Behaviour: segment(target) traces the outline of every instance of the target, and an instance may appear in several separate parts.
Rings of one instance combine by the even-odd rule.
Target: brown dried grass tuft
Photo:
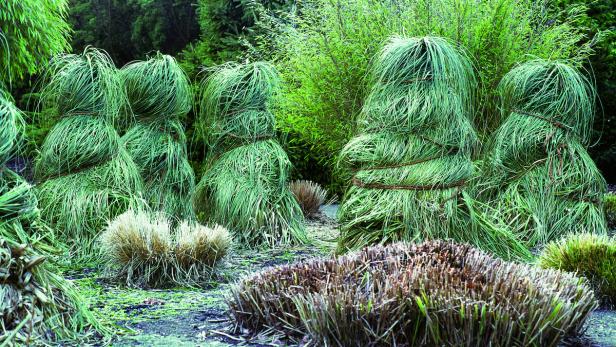
[[[391,245],[366,248],[361,251],[337,258],[319,259],[273,268],[247,278],[234,287],[228,301],[230,312],[240,327],[255,332],[278,332],[298,340],[307,336],[312,345],[345,346],[369,345],[374,346],[405,345],[454,346],[496,346],[527,345],[556,346],[566,335],[578,333],[588,314],[597,304],[592,291],[584,281],[570,274],[499,260],[470,246],[438,241],[432,241],[417,245],[400,243]]]
[[[290,189],[298,202],[305,217],[309,217],[314,215],[319,211],[319,207],[325,203],[328,194],[327,190],[323,188],[317,183],[307,180],[296,180],[290,183]]]

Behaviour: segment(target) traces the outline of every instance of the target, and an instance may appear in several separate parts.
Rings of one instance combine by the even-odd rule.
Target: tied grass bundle
[[[489,212],[508,222],[516,234],[530,247],[547,243],[570,233],[606,233],[606,223],[601,204],[607,188],[606,183],[584,147],[590,139],[594,113],[594,92],[591,82],[577,70],[564,62],[537,60],[517,66],[503,78],[499,87],[502,98],[502,112],[508,116],[493,137],[482,180],[479,184],[480,197],[489,203],[494,208]]]
[[[383,49],[373,68],[374,86],[366,100],[358,122],[359,134],[344,147],[340,155],[340,165],[352,171],[352,185],[345,194],[339,212],[341,227],[340,250],[357,249],[369,244],[411,240],[452,238],[463,241],[472,241],[481,247],[494,250],[495,246],[481,235],[471,235],[470,221],[461,210],[462,198],[466,183],[473,174],[471,153],[477,141],[471,118],[473,113],[475,80],[468,58],[444,39],[435,37],[409,38],[393,37]]]
[[[173,58],[159,53],[152,59],[130,63],[122,69],[122,75],[125,82],[131,108],[137,120],[123,137],[122,141],[139,169],[144,183],[144,197],[151,209],[164,212],[177,220],[195,218],[191,200],[195,190],[195,174],[187,159],[186,137],[180,119],[190,110],[191,94],[189,82],[185,74]]]
[[[109,58],[104,52],[87,47],[82,55],[67,55],[55,59],[46,77],[51,81],[43,90],[45,107],[60,111],[62,118],[51,130],[44,142],[36,160],[35,175],[38,183],[36,190],[43,218],[55,231],[61,240],[73,245],[72,251],[85,259],[92,255],[92,242],[105,225],[106,221],[141,203],[139,196],[142,189],[142,183],[138,169],[121,142],[113,123],[119,119],[120,107],[125,100],[118,74]],[[118,85],[122,91],[117,91]]]
[[[201,212],[207,221],[224,225],[232,231],[235,240],[244,245],[253,246],[305,242],[306,238],[301,209],[289,189],[288,180],[291,164],[286,154],[274,137],[274,116],[268,109],[269,103],[277,88],[278,76],[273,67],[266,63],[259,62],[243,65],[226,64],[220,67],[204,81],[199,123],[201,132],[211,147],[206,171],[196,190],[195,209]]]
[[[106,336],[110,330],[98,322],[73,286],[57,274],[57,269],[47,259],[55,249],[49,243],[54,240],[49,236],[49,231],[41,222],[36,197],[30,185],[21,177],[4,166],[4,162],[0,162],[0,345],[5,346],[38,344],[45,345],[67,341],[82,341],[92,335],[97,331]],[[14,131],[19,131],[23,122],[20,112],[7,100],[2,99],[2,112],[8,109],[11,113],[1,113],[0,134],[9,134],[11,141],[2,144],[7,153],[12,153],[16,144],[13,140],[21,135]]]
[[[172,56],[157,53],[155,57],[145,61],[137,61],[128,64],[121,69],[121,73],[132,112],[139,119],[163,119],[180,117],[188,113],[191,107],[192,95],[189,81],[185,73]]]
[[[163,120],[161,121],[143,123],[139,122],[132,126],[122,138],[123,143],[139,169],[142,178],[144,182],[144,197],[151,209],[164,212],[169,216],[178,220],[195,218],[191,200],[195,189],[195,177],[194,172],[187,158],[186,138],[181,123],[176,120]]]
[[[594,288],[599,298],[603,303],[612,304],[616,303],[616,238],[603,235],[585,234],[579,234],[577,235],[572,235],[559,241],[550,242],[544,249],[539,258],[539,265],[544,268],[551,268],[569,272],[573,272],[578,275],[586,277]]]
[[[173,231],[167,218],[162,214],[152,215],[142,212],[136,212],[131,210],[119,216],[111,222],[101,235],[100,240],[109,271],[117,278],[121,279],[131,286],[137,286],[160,287],[174,284],[193,285],[201,285],[211,278],[215,265],[225,257],[230,246],[230,237],[228,231],[221,227],[210,228],[188,221],[181,222],[177,230]]]
[[[90,114],[98,116],[113,124],[121,124],[126,121],[122,119],[123,114],[121,110],[126,102],[126,94],[120,77],[111,58],[105,51],[87,46],[82,54],[65,54],[54,57],[47,68],[42,82],[46,84],[42,90],[42,101],[44,105],[49,106],[60,116],[70,116],[80,114]]]
[[[578,333],[588,315],[597,305],[592,291],[584,281],[571,274],[503,261],[469,246],[439,241],[431,241],[418,245],[399,243],[387,246],[377,246],[336,258],[316,259],[269,269],[246,278],[232,288],[232,294],[228,301],[230,313],[238,323],[238,327],[254,333],[265,332],[277,332],[309,344],[333,346],[394,346],[398,345],[457,346],[557,346],[565,336]]]

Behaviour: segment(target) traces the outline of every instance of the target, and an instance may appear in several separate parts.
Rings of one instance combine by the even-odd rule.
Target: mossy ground
[[[176,288],[161,290],[136,289],[117,286],[107,281],[97,269],[91,269],[67,273],[81,289],[85,297],[89,298],[91,307],[103,318],[120,326],[111,343],[112,346],[206,346],[217,347],[238,345],[259,346],[286,346],[283,339],[267,337],[253,337],[249,340],[240,333],[233,332],[233,323],[226,314],[225,296],[228,292],[230,285],[243,276],[267,267],[282,264],[331,253],[335,246],[334,240],[337,235],[336,225],[333,220],[324,216],[320,220],[311,222],[308,230],[314,244],[304,246],[255,251],[239,250],[233,253],[219,271],[217,276],[207,288]],[[582,346],[616,346],[616,311],[603,310],[593,313],[588,322],[585,336],[569,341],[567,345]],[[325,212],[331,216],[335,214],[335,210],[326,208]]]

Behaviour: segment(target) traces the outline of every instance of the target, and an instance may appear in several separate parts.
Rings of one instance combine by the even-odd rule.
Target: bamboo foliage
[[[460,212],[461,198],[466,182],[474,173],[470,157],[477,140],[472,124],[475,81],[469,60],[444,39],[433,37],[409,38],[393,37],[383,49],[372,70],[373,87],[358,118],[359,134],[344,147],[341,153],[340,165],[352,171],[351,186],[344,196],[339,213],[341,224],[340,249],[354,249],[373,243],[440,238],[463,238],[469,223]]]
[[[144,197],[152,210],[164,212],[177,221],[195,218],[191,201],[195,187],[195,177],[194,172],[188,161],[186,138],[180,119],[190,110],[192,96],[188,79],[173,57],[159,53],[154,57],[146,61],[139,61],[131,63],[122,68],[121,73],[126,89],[131,109],[136,121],[123,137],[122,141],[139,169],[144,182]]]
[[[555,61],[535,60],[516,67],[505,76],[500,84],[501,108],[506,119],[493,136],[481,181],[478,185],[479,197],[493,207],[489,212],[502,220],[513,221],[509,224],[516,234],[530,247],[558,239],[568,233],[588,232],[602,234],[607,230],[602,204],[602,198],[607,189],[605,181],[586,150],[592,131],[595,92],[590,81],[576,69],[565,62]]]
[[[273,67],[267,63],[258,62],[244,65],[229,64],[219,67],[204,81],[203,94],[200,99],[199,129],[210,148],[205,174],[198,185],[194,202],[196,211],[201,212],[208,222],[224,225],[233,233],[235,240],[244,245],[251,246],[305,242],[305,234],[301,209],[289,189],[288,180],[291,164],[285,152],[275,139],[275,117],[269,110],[269,105],[278,85],[278,76]]]
[[[71,244],[80,257],[91,255],[93,238],[100,232],[107,221],[132,206],[142,204],[139,195],[142,189],[142,182],[137,168],[121,142],[113,125],[126,122],[121,110],[126,101],[126,96],[118,73],[108,55],[103,51],[88,47],[82,54],[63,55],[53,59],[43,81],[43,107],[59,112],[60,120],[51,130],[43,144],[35,165],[35,176],[38,184],[36,189],[44,220],[50,224],[61,239]]]

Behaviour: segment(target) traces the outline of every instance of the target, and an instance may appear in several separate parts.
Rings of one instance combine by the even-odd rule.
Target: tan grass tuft
[[[230,245],[230,237],[226,229],[218,226],[212,229],[195,223],[186,221],[180,224],[177,230],[173,231],[169,222],[162,214],[151,215],[144,212],[127,211],[111,222],[100,238],[102,253],[106,260],[110,271],[116,277],[126,281],[126,285],[135,286],[158,287],[174,284],[199,285],[211,277],[214,266],[225,256]]]

